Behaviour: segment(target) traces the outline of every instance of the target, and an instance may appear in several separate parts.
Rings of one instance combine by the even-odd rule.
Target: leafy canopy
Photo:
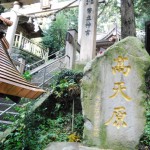
[[[43,34],[44,34],[43,41],[42,41],[44,45],[48,48],[52,49],[53,52],[60,50],[58,49],[64,48],[65,40],[64,38],[66,34],[67,30],[67,21],[65,17],[62,13],[59,13],[56,18],[56,21],[52,22],[51,25],[50,25],[48,30],[45,30]]]
[[[46,30],[45,30],[43,34],[44,36],[42,41],[43,45],[50,49],[50,53],[53,53],[60,50],[65,48],[65,42],[66,34],[67,30],[72,29],[77,29],[77,22],[78,8],[74,8],[70,9],[66,9],[61,11],[62,12],[57,13],[56,17],[56,21],[54,21],[49,24],[49,28]]]

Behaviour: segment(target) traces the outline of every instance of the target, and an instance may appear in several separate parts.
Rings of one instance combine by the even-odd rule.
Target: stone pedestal
[[[144,111],[145,111],[144,105],[142,103],[147,95],[144,92],[144,77],[146,70],[150,64],[150,57],[144,48],[143,44],[139,40],[134,37],[129,37],[114,45],[106,51],[104,55],[100,57],[96,57],[93,61],[89,62],[84,69],[84,76],[82,82],[82,97],[81,95],[83,110],[83,114],[85,118],[84,139],[86,143],[91,145],[95,145],[100,148],[107,148],[117,150],[135,150],[144,129],[145,121]]]

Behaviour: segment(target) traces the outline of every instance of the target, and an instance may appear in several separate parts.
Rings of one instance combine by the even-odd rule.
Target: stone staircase
[[[10,100],[8,100],[5,98],[0,98],[0,132],[4,131],[9,125],[13,124],[13,121],[11,120],[15,120],[16,116],[19,114],[15,108],[14,106],[19,107],[21,106],[15,103]]]
[[[7,127],[3,130],[2,131],[0,127],[0,141],[2,141],[4,139],[12,132],[16,129],[16,126],[10,126],[10,129],[9,126],[11,124],[7,124],[5,121],[3,124],[4,125]],[[49,91],[45,93],[37,99],[30,110],[30,114],[31,113],[37,108],[41,105],[42,105],[42,104],[51,94],[51,92]],[[17,111],[13,108],[8,111],[6,112],[8,113],[13,112],[13,116],[15,112],[16,117],[16,121],[18,119],[18,115]],[[14,103],[15,105],[13,106],[19,106],[19,107],[23,105],[23,101],[25,103],[23,100],[20,104],[19,102],[19,105],[15,103]],[[13,102],[9,100],[8,102]],[[26,98],[26,102],[27,104],[27,100]],[[0,124],[1,126],[2,124],[2,123]],[[17,116],[16,114],[17,112]],[[3,119],[2,121],[4,121]],[[12,123],[14,123],[13,121]]]
[[[43,64],[40,66],[32,70],[31,69],[31,73],[30,71],[32,77],[31,82],[33,84],[43,88],[46,88],[50,85],[48,85],[50,81],[54,77],[55,73],[59,72],[61,69],[66,68],[65,61],[65,56],[63,56],[59,58],[52,61],[46,62],[48,63]]]

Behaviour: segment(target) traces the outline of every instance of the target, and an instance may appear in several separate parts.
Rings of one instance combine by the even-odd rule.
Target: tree
[[[134,0],[121,0],[121,37],[124,38],[128,36],[136,36],[135,22],[134,9]]]
[[[150,1],[148,0],[135,0],[135,4],[136,14],[138,16],[142,16],[142,13],[144,13],[148,15],[150,15],[150,10],[149,12],[150,5]]]
[[[143,30],[145,27],[145,22],[150,20],[150,10],[149,12],[150,5],[150,1],[148,0],[135,0],[135,10],[136,24],[138,29]]]
[[[57,13],[56,17],[56,21],[54,21],[50,24],[49,25],[49,29],[44,31],[43,35],[44,35],[42,42],[42,44],[46,47],[50,49],[49,54],[51,54],[55,52],[65,48],[65,42],[66,34],[67,30],[72,29],[77,29],[78,23],[77,25],[77,21],[78,9],[77,8],[73,8],[71,9],[65,9],[58,13]]]
[[[43,36],[42,41],[43,45],[50,49],[50,53],[49,54],[53,53],[60,50],[62,48],[64,48],[65,44],[65,38],[67,30],[67,21],[64,15],[60,13],[61,14],[57,14],[56,19],[56,21],[52,22],[50,26],[49,24],[49,29],[44,31],[44,38]]]
[[[108,0],[108,2],[104,4],[105,3],[101,3],[98,8],[98,16],[97,25],[98,23],[97,30],[98,32],[103,33],[107,32],[106,29],[108,28],[105,26],[110,26],[111,24],[111,27],[117,24],[119,27],[120,25],[120,6],[117,0]]]

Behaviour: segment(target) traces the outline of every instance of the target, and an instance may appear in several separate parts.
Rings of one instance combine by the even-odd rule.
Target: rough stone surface
[[[100,148],[111,148],[115,150],[132,150],[136,149],[136,147],[143,132],[145,123],[144,111],[144,107],[142,103],[146,95],[143,93],[144,87],[144,76],[146,70],[150,64],[150,57],[144,48],[144,46],[137,38],[133,37],[129,37],[113,45],[107,50],[103,56],[97,57],[86,65],[84,69],[84,76],[82,82],[82,92],[81,96],[83,109],[83,114],[85,118],[89,123],[92,128],[87,128],[87,125],[85,123],[84,132],[84,139],[86,144],[96,146]],[[125,107],[125,111],[127,114],[123,120],[127,123],[127,127],[122,127],[118,130],[113,124],[116,119],[114,116],[111,122],[107,127],[105,124],[111,117],[115,108],[120,106]],[[114,75],[112,72],[112,67],[116,66],[117,63],[113,60],[119,56],[127,57],[129,61],[125,61],[124,64],[126,66],[130,65],[131,69],[127,77],[122,74],[118,72]],[[133,99],[130,101],[126,101],[120,92],[114,99],[108,97],[114,94],[113,87],[114,89],[114,83],[123,81],[122,82],[126,83],[123,85],[127,88],[123,92]]]
[[[49,144],[45,150],[78,150],[79,148],[78,144],[77,143],[65,142],[53,142]]]
[[[105,149],[101,149],[94,147],[87,147],[82,145],[78,143],[70,142],[53,142],[49,144],[45,150],[103,150]]]

